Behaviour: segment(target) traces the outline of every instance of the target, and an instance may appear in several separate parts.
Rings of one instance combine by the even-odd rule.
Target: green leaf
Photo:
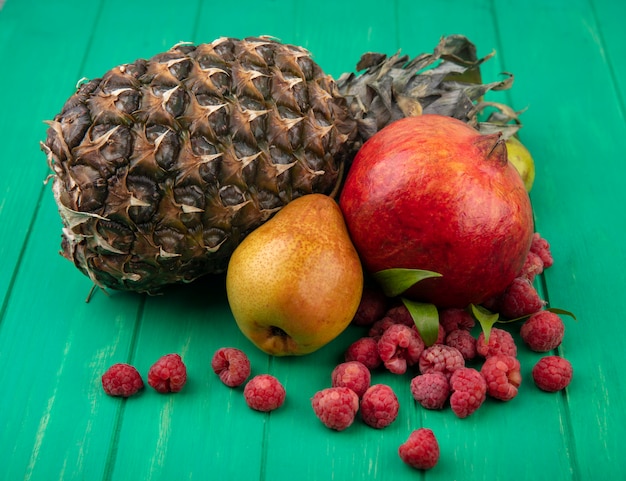
[[[385,294],[389,297],[395,297],[401,294],[420,281],[428,278],[441,277],[441,274],[432,271],[415,269],[399,268],[393,268],[376,272],[372,275],[381,286]]]
[[[503,324],[515,323],[521,321],[525,321],[527,320],[536,313],[531,313],[520,317],[509,319],[498,319],[496,322]],[[571,317],[575,320],[577,320],[575,315],[569,311],[563,309],[557,308],[546,308],[545,311],[551,312],[562,315],[567,315]],[[477,306],[485,311],[487,309]]]
[[[401,298],[402,301],[407,308],[425,345],[430,346],[434,344],[438,338],[439,328],[439,317],[437,308],[434,304],[415,302],[405,298]]]
[[[493,326],[499,319],[499,313],[493,313],[485,308],[481,306],[470,304],[471,312],[475,319],[480,323],[482,330],[484,334],[485,342],[489,343],[489,338],[491,330]]]
[[[577,321],[577,319],[575,315],[571,312],[563,309],[550,307],[545,310],[552,312],[556,314],[565,315],[572,317],[573,319]]]

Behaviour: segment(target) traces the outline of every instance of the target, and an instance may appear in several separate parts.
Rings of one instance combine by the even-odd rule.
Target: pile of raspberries
[[[345,362],[360,362],[369,370],[383,368],[395,374],[414,373],[410,382],[411,392],[416,402],[427,409],[443,409],[447,404],[458,417],[464,418],[475,412],[489,396],[502,401],[509,401],[516,396],[522,379],[515,340],[508,330],[492,327],[487,341],[484,332],[476,336],[471,333],[476,324],[473,316],[465,309],[448,308],[439,310],[439,333],[435,344],[426,348],[407,308],[401,303],[391,304],[378,288],[369,286],[364,289],[361,303],[353,321],[355,325],[367,327],[369,333],[350,345],[345,352]],[[543,390],[552,392],[564,389],[571,380],[573,371],[570,362],[557,355],[547,354],[561,345],[565,329],[563,321],[558,314],[545,309],[546,305],[533,285],[534,278],[554,263],[548,242],[535,232],[527,259],[519,275],[501,295],[485,303],[484,307],[497,312],[506,319],[523,319],[519,333],[526,347],[535,352],[546,353],[532,369],[532,376],[536,386]]]
[[[401,303],[389,299],[376,287],[366,286],[352,324],[367,329],[367,334],[353,342],[345,351],[344,360],[331,371],[329,386],[316,392],[311,399],[311,407],[316,417],[329,429],[341,432],[351,426],[357,418],[374,429],[383,429],[394,422],[401,407],[391,386],[372,382],[372,372],[381,368],[399,376],[411,372],[410,390],[415,402],[427,409],[440,410],[448,405],[459,418],[466,418],[479,409],[488,396],[503,401],[510,401],[517,395],[522,379],[516,344],[510,331],[492,327],[487,340],[484,331],[474,337],[475,320],[467,310],[452,308],[439,310],[439,331],[437,341],[431,346],[425,345],[407,308]],[[527,260],[519,275],[501,295],[484,303],[483,307],[498,313],[506,319],[523,319],[519,334],[528,349],[544,354],[531,370],[536,387],[549,392],[560,391],[569,385],[573,372],[571,364],[565,358],[548,353],[560,347],[566,329],[559,315],[545,308],[546,304],[533,286],[534,277],[553,264],[548,242],[535,233]],[[248,406],[256,411],[269,412],[282,406],[286,397],[285,389],[278,379],[268,374],[259,374],[248,380],[251,373],[250,361],[242,350],[223,346],[215,352],[211,361],[212,370],[227,387],[236,388],[243,385],[243,395]],[[440,452],[436,437],[431,430],[423,427],[412,432],[398,450],[399,457],[408,465],[421,470],[431,469],[437,464]],[[179,354],[168,354],[157,361],[148,372],[148,384],[161,393],[180,391],[186,382],[186,368]],[[102,377],[103,389],[111,396],[129,397],[140,391],[144,385],[139,372],[129,364],[114,364]]]

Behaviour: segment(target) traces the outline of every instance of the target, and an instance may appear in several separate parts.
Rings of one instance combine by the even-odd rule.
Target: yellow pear
[[[339,206],[331,197],[320,194],[308,194],[289,203],[272,218],[248,235],[235,250],[229,262],[226,277],[227,295],[231,310],[240,330],[261,350],[274,356],[303,355],[315,351],[333,340],[349,325],[359,305],[363,287],[363,272],[359,257],[351,241]]]
[[[513,164],[523,180],[527,192],[530,192],[535,178],[535,167],[534,160],[530,152],[520,140],[515,136],[511,136],[506,140],[506,144],[509,162]]]

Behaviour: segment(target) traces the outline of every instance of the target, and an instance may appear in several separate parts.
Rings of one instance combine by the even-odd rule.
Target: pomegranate
[[[380,131],[364,144],[355,158],[340,196],[340,203],[351,237],[366,270],[371,273],[394,268],[418,269],[438,272],[442,277],[431,277],[416,283],[401,295],[405,298],[434,304],[439,307],[467,307],[470,303],[478,304],[504,291],[520,271],[529,250],[534,229],[530,200],[521,177],[507,158],[506,144],[499,134],[482,135],[469,125],[450,117],[432,114],[426,114],[396,121]]]

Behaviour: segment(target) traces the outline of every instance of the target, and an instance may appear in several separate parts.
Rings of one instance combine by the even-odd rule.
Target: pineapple
[[[481,97],[487,90],[508,88],[513,78],[482,85],[478,65],[489,57],[477,59],[474,45],[462,36],[443,37],[432,54],[423,54],[410,61],[406,56],[366,53],[356,67],[362,74],[344,74],[336,80],[325,74],[305,49],[265,37],[239,39],[221,38],[205,45],[178,44],[165,53],[113,68],[101,77],[82,84],[49,124],[46,141],[41,143],[52,171],[53,191],[63,223],[62,253],[98,286],[152,293],[164,285],[192,281],[202,275],[223,272],[233,251],[244,237],[295,198],[312,192],[334,195],[340,190],[343,176],[362,143],[387,124],[402,117],[430,112],[453,116],[480,127],[477,116]]]

